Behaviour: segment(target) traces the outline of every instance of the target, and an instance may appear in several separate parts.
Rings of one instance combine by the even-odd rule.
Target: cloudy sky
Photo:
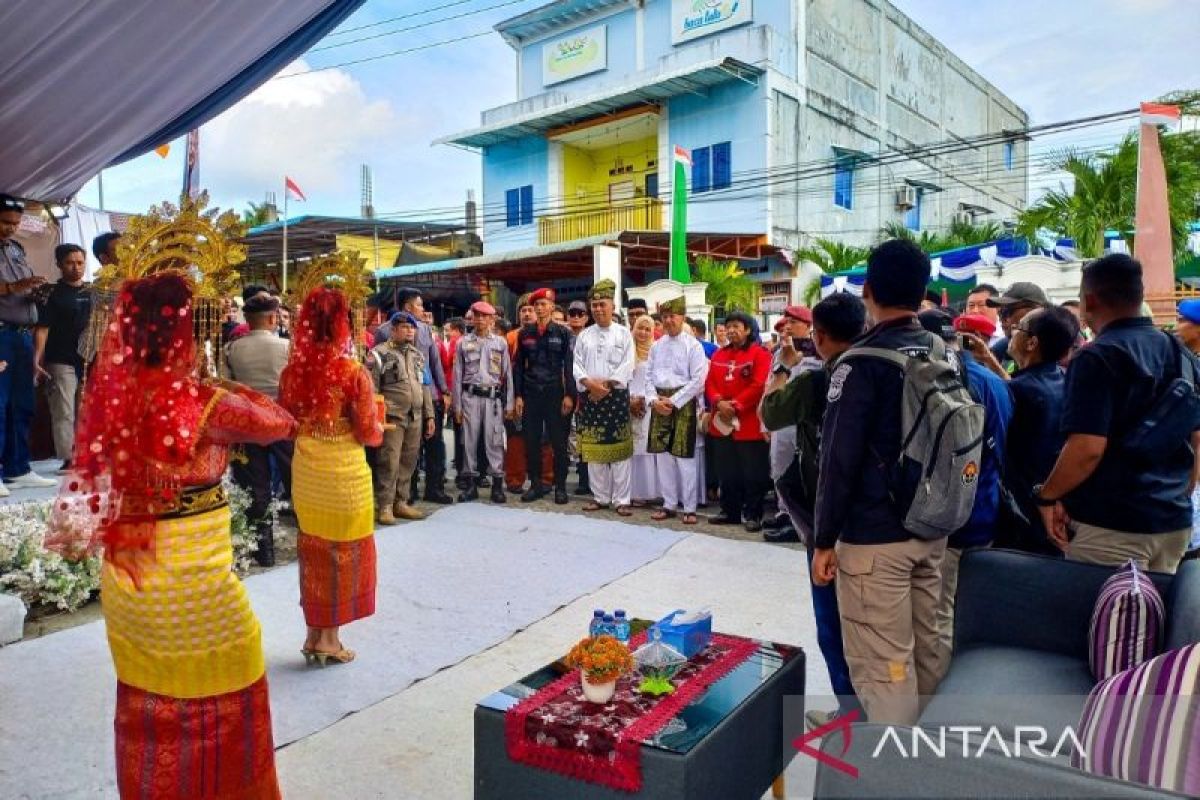
[[[450,147],[429,144],[437,137],[477,126],[481,109],[515,100],[515,65],[512,51],[491,28],[498,21],[544,4],[540,0],[368,0],[355,15],[299,61],[201,130],[201,181],[220,206],[242,208],[280,186],[284,173],[293,176],[311,200],[291,212],[358,215],[360,163],[373,167],[376,212],[404,218],[459,221],[467,189],[479,187],[479,156]],[[1200,32],[1199,0],[975,0],[892,0],[902,10],[1028,111],[1034,124],[1124,109],[1178,88],[1200,88],[1200,69],[1194,55]],[[166,160],[152,154],[104,172],[105,206],[111,210],[137,211],[179,193],[183,146],[176,142]],[[1130,126],[1123,124],[1035,142],[1034,152],[1070,145],[1093,147],[1111,142]],[[97,186],[93,179],[79,195],[82,203],[97,204]],[[409,52],[331,69],[327,67],[405,50]],[[1051,175],[1034,182],[1038,185],[1059,180]]]

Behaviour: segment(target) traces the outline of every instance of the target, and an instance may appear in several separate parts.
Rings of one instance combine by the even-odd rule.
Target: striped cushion
[[[1154,658],[1135,668],[1119,673],[1096,686],[1089,695],[1077,733],[1083,752],[1073,754],[1072,765],[1097,775],[1136,782],[1190,796],[1200,796],[1200,644],[1192,644]]]
[[[1089,658],[1092,674],[1097,681],[1102,681],[1122,671],[1138,665],[1159,653],[1163,643],[1165,614],[1163,600],[1153,582],[1131,561],[1103,583],[1095,605],[1089,631]]]

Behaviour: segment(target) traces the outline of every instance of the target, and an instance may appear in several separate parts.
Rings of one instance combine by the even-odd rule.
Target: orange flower
[[[614,680],[633,669],[633,660],[627,647],[610,635],[603,635],[596,637],[588,637],[583,639],[572,648],[565,661],[569,667],[578,668],[594,683],[606,683]]]

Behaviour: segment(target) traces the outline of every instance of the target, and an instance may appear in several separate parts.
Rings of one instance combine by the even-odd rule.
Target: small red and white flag
[[[306,196],[295,181],[289,177],[285,175],[285,191],[290,195],[300,200],[306,201]]]
[[[1181,122],[1181,110],[1179,106],[1147,102],[1142,102],[1141,107],[1140,124],[1176,126]]]
[[[691,153],[689,149],[684,148],[678,145],[674,145],[674,158],[675,162],[683,163],[689,166],[692,165]]]

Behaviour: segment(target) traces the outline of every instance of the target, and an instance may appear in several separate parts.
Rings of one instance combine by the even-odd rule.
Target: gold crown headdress
[[[196,298],[217,300],[235,295],[240,291],[240,274],[234,267],[246,260],[246,247],[237,241],[245,234],[246,227],[232,210],[221,213],[216,209],[207,210],[208,195],[204,192],[194,199],[184,197],[179,207],[166,203],[151,207],[145,215],[133,216],[117,244],[117,264],[102,267],[94,282],[99,290],[115,291],[124,280],[140,278],[166,271],[176,271],[188,276],[194,282]]]
[[[240,293],[240,273],[234,268],[246,260],[246,247],[237,240],[245,234],[246,227],[234,212],[207,208],[209,200],[206,192],[195,198],[184,197],[178,207],[168,203],[152,206],[146,214],[132,217],[117,243],[117,263],[102,267],[94,279],[93,316],[80,352],[89,363],[95,354],[110,320],[117,291],[123,282],[165,272],[176,272],[190,279],[194,292],[193,310],[198,323],[197,344],[207,356],[219,349],[222,318],[220,302]]]
[[[366,259],[360,256],[357,251],[340,251],[335,253],[314,259],[293,284],[291,291],[291,298],[295,305],[300,305],[312,290],[322,287],[334,288],[343,292],[347,297],[352,307],[362,307],[372,290],[370,282],[371,272],[366,266]]]

